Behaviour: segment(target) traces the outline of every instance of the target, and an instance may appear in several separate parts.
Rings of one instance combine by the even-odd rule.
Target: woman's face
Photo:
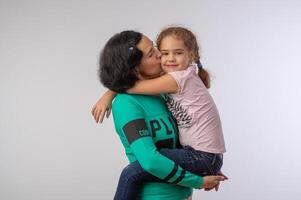
[[[141,40],[137,45],[138,49],[142,51],[143,53],[143,57],[140,64],[136,67],[138,74],[139,79],[149,79],[159,77],[162,72],[161,65],[161,54],[158,49],[154,47],[153,43],[148,37],[144,36],[143,36]]]

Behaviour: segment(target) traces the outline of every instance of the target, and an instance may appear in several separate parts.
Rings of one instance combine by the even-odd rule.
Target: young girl
[[[162,95],[167,105],[177,122],[179,130],[179,140],[184,149],[164,149],[165,144],[161,144],[162,149],[160,153],[171,159],[176,160],[185,169],[201,176],[218,174],[222,166],[225,147],[220,118],[215,104],[207,89],[210,87],[210,78],[208,73],[202,66],[200,62],[199,49],[196,38],[192,32],[182,27],[171,27],[162,31],[157,38],[157,45],[161,53],[161,65],[162,69],[165,73],[158,78],[139,81],[135,86],[127,91],[129,93],[151,95]],[[135,165],[131,164],[122,171],[117,191],[123,199],[128,199],[133,198],[133,194],[136,194],[141,183],[152,181],[162,181],[142,170],[138,163]],[[110,112],[110,104],[113,98],[112,92],[102,98],[92,109],[92,113],[97,122],[102,121],[104,113],[107,112],[107,118]],[[150,125],[153,130],[157,129],[159,124],[154,123]],[[150,50],[147,56],[152,56],[152,50]]]

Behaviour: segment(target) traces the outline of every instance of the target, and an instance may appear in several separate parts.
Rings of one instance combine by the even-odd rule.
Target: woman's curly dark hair
[[[137,48],[137,44],[139,43],[143,36],[141,33],[134,31],[125,31],[116,34],[110,38],[104,47],[100,55],[98,75],[102,84],[109,89],[119,93],[123,93],[130,88],[133,87],[138,79],[138,77],[135,71],[135,67],[140,64],[141,60],[143,56],[143,52]]]

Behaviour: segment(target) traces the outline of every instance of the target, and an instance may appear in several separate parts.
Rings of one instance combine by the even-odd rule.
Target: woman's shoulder
[[[131,104],[137,101],[137,97],[136,99],[135,95],[123,93],[121,94],[117,94],[115,98],[114,99],[113,104],[112,102],[113,106],[123,105],[126,106],[125,104]]]
[[[162,98],[161,95],[156,96],[150,95],[131,94],[123,93],[119,93],[121,94],[117,94],[115,98],[113,103],[117,103],[132,102],[149,101],[157,100]]]
[[[158,108],[160,107],[160,109],[164,108],[165,104],[164,101],[161,96],[137,95],[139,94],[117,94],[112,104],[112,108],[119,109],[119,108],[128,109],[141,109],[146,110]]]
[[[120,102],[118,101],[122,102],[133,101],[138,101],[145,98],[147,99],[147,95],[132,94],[124,93],[118,93],[115,98],[115,101]]]
[[[126,106],[131,105],[140,104],[141,101],[146,101],[150,98],[146,98],[148,97],[144,95],[131,94],[123,93],[119,93],[121,94],[117,94],[113,102],[113,106]]]

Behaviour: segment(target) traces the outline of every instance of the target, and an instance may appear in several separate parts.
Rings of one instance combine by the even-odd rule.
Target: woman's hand
[[[228,177],[224,174],[223,174],[221,170],[216,174],[222,176],[226,179],[224,180],[228,180]],[[215,190],[218,191],[220,183],[220,182],[215,186]]]
[[[96,103],[92,108],[91,113],[93,116],[97,124],[98,123],[102,123],[104,116],[106,115],[107,119],[108,118],[111,112],[112,102],[114,98],[116,95],[116,93],[112,91],[108,90]]]
[[[220,181],[228,180],[227,179],[227,177],[222,175],[218,175],[216,176],[204,176],[204,178],[203,176],[204,182],[200,189],[205,189],[206,191],[210,190],[214,188],[215,188],[217,192]]]

